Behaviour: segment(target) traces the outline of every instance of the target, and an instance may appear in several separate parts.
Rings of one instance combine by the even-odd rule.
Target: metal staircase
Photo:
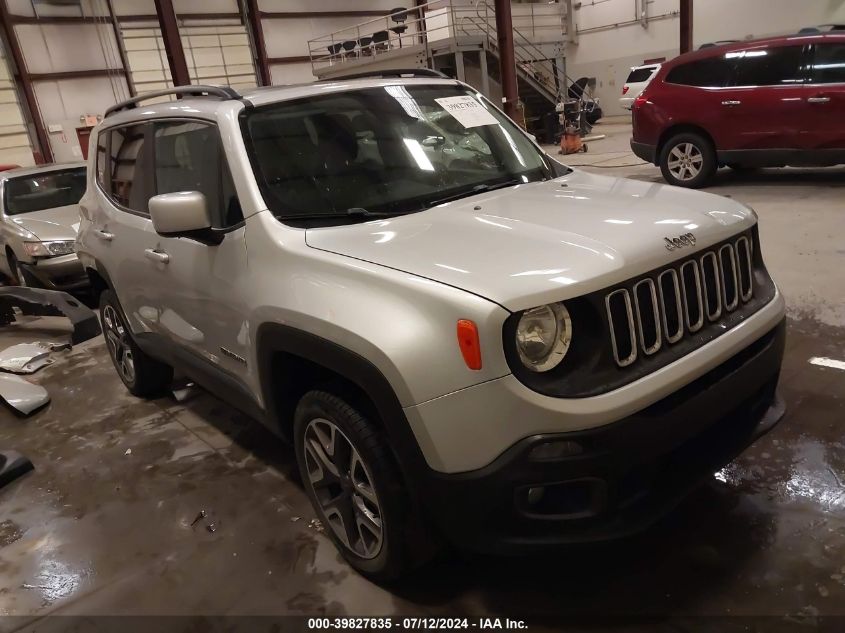
[[[329,79],[335,76],[394,68],[425,67],[443,70],[473,85],[488,97],[497,102],[500,91],[498,35],[493,4],[485,0],[455,5],[436,0],[406,11],[400,23],[390,14],[308,41],[313,73],[320,79]],[[561,3],[549,5],[513,5],[528,8],[530,20],[523,28],[536,35],[539,29],[546,29],[548,42],[537,45],[516,24],[513,30],[514,51],[519,97],[524,107],[523,113],[527,128],[540,128],[542,116],[551,111],[571,81],[566,75],[563,55],[565,22]],[[534,7],[538,7],[535,21]]]

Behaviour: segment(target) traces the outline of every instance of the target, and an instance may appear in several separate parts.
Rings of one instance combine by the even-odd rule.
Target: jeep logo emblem
[[[664,237],[666,249],[670,251],[687,246],[694,246],[696,242],[695,236],[691,233],[686,233],[674,238]]]

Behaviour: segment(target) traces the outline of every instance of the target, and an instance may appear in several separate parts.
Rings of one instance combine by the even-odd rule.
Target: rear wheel
[[[419,537],[419,522],[411,526],[413,513],[399,473],[381,429],[345,400],[329,392],[316,390],[305,394],[297,406],[294,423],[294,438],[298,464],[304,487],[328,535],[342,555],[353,568],[375,581],[389,581],[397,578],[422,562],[420,554],[431,549]]]
[[[716,171],[717,165],[715,152],[710,142],[700,135],[693,133],[682,133],[676,135],[668,140],[662,149],[660,156],[659,163],[663,177],[669,184],[689,188],[697,188],[702,187],[709,183]]]
[[[103,333],[110,356],[119,377],[130,392],[135,396],[149,398],[163,395],[171,384],[173,377],[173,370],[170,366],[151,357],[142,351],[134,341],[124,319],[122,311],[112,291],[106,290],[100,294],[100,314]]]

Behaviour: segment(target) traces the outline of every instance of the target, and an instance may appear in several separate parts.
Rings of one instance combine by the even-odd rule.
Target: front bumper
[[[551,545],[611,539],[639,531],[673,508],[696,483],[723,467],[782,418],[785,406],[775,393],[785,342],[785,319],[736,354],[686,386],[642,410],[614,423],[585,431],[534,435],[520,441],[483,469],[449,475],[426,468],[416,479],[422,502],[437,530],[457,546],[481,551],[516,552]],[[579,454],[544,462],[532,461],[528,456],[535,447],[552,441],[576,442],[584,450]],[[536,491],[530,498],[529,489],[542,489],[539,500]]]
[[[88,286],[89,280],[81,263],[75,252],[71,254],[35,260],[31,263],[20,263],[24,271],[36,279],[40,284],[49,289],[60,290],[70,290],[82,288]]]
[[[656,164],[656,146],[638,142],[631,140],[630,143],[631,148],[634,154],[641,159],[653,164]]]

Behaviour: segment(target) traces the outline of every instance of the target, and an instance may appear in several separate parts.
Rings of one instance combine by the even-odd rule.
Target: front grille
[[[635,363],[639,358],[651,356],[659,352],[664,345],[673,345],[704,328],[717,325],[754,296],[753,243],[750,236],[743,235],[673,265],[653,276],[646,276],[630,286],[615,290],[606,295],[605,302],[613,358],[619,367],[626,367]]]
[[[531,372],[521,363],[516,345],[516,329],[522,313],[516,312],[506,320],[503,330],[503,343],[506,357],[515,377],[531,389],[547,396],[571,398],[592,397],[620,388],[678,360],[738,326],[775,298],[776,288],[764,265],[756,225],[719,243],[681,254],[682,258],[599,290],[566,300],[574,332],[566,360],[549,372]]]

